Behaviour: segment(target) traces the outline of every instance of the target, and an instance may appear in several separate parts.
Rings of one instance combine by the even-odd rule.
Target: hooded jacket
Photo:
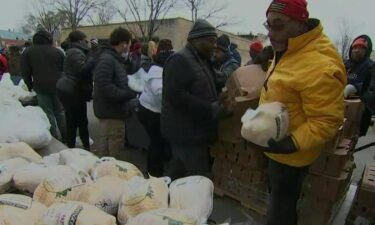
[[[371,68],[375,66],[375,64],[370,58],[370,56],[372,52],[372,42],[368,35],[361,35],[353,40],[353,44],[357,39],[363,38],[367,40],[368,46],[366,54],[363,60],[359,62],[353,62],[351,58],[353,47],[351,46],[349,50],[349,60],[345,63],[348,79],[348,84],[351,84],[355,86],[357,90],[357,94],[361,96],[362,96],[369,86],[372,74],[370,73],[375,70],[371,69]]]
[[[64,53],[60,50],[56,48],[52,45],[52,36],[46,31],[40,29],[33,37],[33,45],[24,51],[21,57],[21,69],[24,80],[29,90],[34,89],[37,93],[50,94],[54,94],[56,91],[56,84],[58,80],[62,75],[64,58]]]
[[[117,119],[122,120],[127,118],[129,115],[128,101],[136,97],[136,93],[130,90],[128,84],[128,80],[121,56],[111,47],[105,47],[98,59],[94,72],[94,97],[93,106],[95,115],[100,119]]]
[[[288,49],[277,62],[274,60],[269,70],[268,75],[261,93],[261,97],[260,104],[275,102],[280,102],[286,105],[288,109],[289,119],[289,134],[293,140],[298,151],[290,154],[265,154],[271,159],[280,163],[295,167],[303,167],[312,164],[319,156],[324,149],[325,144],[331,140],[336,134],[339,127],[342,125],[344,116],[344,88],[346,84],[346,80],[345,69],[341,59],[332,43],[323,32],[323,28],[318,20],[314,19],[309,20],[310,31],[288,41]]]

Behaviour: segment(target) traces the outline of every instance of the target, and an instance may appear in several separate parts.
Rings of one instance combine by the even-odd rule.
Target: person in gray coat
[[[123,64],[123,56],[128,53],[131,42],[131,33],[126,29],[119,27],[114,30],[110,36],[110,46],[106,47],[103,47],[101,54],[98,59],[94,72],[94,95],[93,99],[94,113],[99,120],[104,131],[102,143],[105,143],[103,155],[109,155],[116,158],[121,158],[120,152],[124,149],[125,120],[129,115],[129,109],[128,105],[130,100],[136,98],[136,93],[129,88],[128,83],[127,74]]]

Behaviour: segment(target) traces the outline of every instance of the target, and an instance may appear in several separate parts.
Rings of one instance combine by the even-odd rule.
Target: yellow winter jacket
[[[285,104],[288,109],[290,123],[289,132],[298,150],[294,153],[290,154],[277,154],[265,153],[269,158],[280,163],[296,167],[302,167],[312,164],[318,157],[324,148],[324,144],[334,137],[338,129],[342,125],[344,114],[344,98],[343,93],[346,82],[346,75],[343,63],[335,48],[331,42],[323,32],[323,28],[319,21],[315,19],[311,19],[309,23],[315,24],[315,28],[304,34],[295,38],[289,39],[288,48],[275,66],[275,59],[268,72],[268,77],[262,90],[260,104],[277,101]]]

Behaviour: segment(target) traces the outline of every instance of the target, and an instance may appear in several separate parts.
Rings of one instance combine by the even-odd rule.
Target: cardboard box
[[[351,121],[347,119],[344,120],[343,128],[343,132],[342,136],[345,138],[358,138],[359,135],[360,123],[359,121]]]
[[[222,141],[234,143],[238,143],[242,141],[241,131],[242,125],[241,118],[245,113],[247,109],[252,108],[256,108],[260,99],[249,99],[245,97],[235,97],[233,102],[228,103],[226,107],[234,114],[230,117],[226,118],[219,121],[218,139]]]
[[[246,142],[243,147],[239,153],[239,158],[238,163],[244,167],[247,168],[251,168],[257,170],[263,170],[266,168],[267,160],[266,156],[264,154],[263,150],[256,146],[248,142]]]
[[[225,89],[222,94],[221,98],[226,108],[233,112],[233,116],[220,121],[219,124],[219,139],[228,142],[237,143],[241,141],[241,133],[240,133],[242,125],[241,120],[242,117],[248,108],[257,108],[259,100],[261,90],[263,86],[266,75],[259,67],[249,66],[245,67],[241,67],[231,74],[227,81]]]
[[[341,198],[346,192],[350,184],[351,177],[353,170],[354,164],[351,162],[349,162],[346,167],[346,170],[342,172],[339,177],[333,177],[318,173],[314,172],[310,172],[307,177],[305,181],[304,187],[302,193],[303,198],[312,198],[319,199],[322,201],[327,201],[334,202]]]
[[[327,152],[326,151],[322,152],[318,159],[311,165],[310,170],[312,172],[318,173],[326,175],[335,177],[339,177],[349,161],[353,162],[353,151],[354,147],[353,145],[353,141],[349,139],[342,139],[338,145],[335,151]]]
[[[244,66],[246,67],[241,67],[234,71],[228,79],[226,84],[226,88],[230,97],[246,96],[249,99],[258,99],[266,77],[266,73],[260,68],[256,66]]]
[[[361,101],[360,99],[345,99],[345,118],[350,121],[355,122],[360,122],[364,109],[364,105]]]

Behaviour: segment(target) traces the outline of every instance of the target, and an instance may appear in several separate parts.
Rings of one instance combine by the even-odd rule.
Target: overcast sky
[[[371,38],[375,38],[375,0],[310,0],[308,7],[311,17],[319,18],[322,22],[326,33],[335,41],[340,37],[340,30],[342,30],[344,20],[349,25],[351,33],[353,37],[363,33],[369,34]],[[221,12],[220,16],[238,22],[235,24],[222,29],[236,33],[249,33],[251,30],[253,33],[266,32],[262,25],[266,19],[265,12],[271,0],[204,0],[209,2],[216,1],[227,3],[227,8]],[[32,3],[38,0],[1,0],[0,29],[13,29],[17,30],[21,26],[24,21],[24,17],[32,8]],[[190,17],[188,11],[179,10],[175,10],[170,16]],[[124,8],[124,3],[118,6]]]

